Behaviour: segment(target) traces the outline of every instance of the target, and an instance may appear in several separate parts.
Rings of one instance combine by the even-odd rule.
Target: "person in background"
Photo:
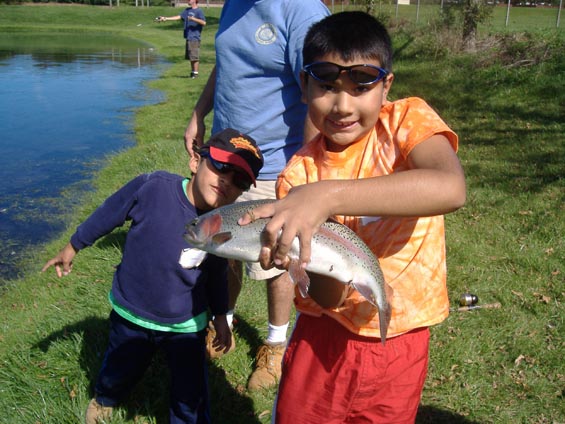
[[[205,15],[198,5],[198,0],[189,0],[190,7],[185,9],[181,14],[168,17],[160,16],[155,19],[159,22],[182,20],[184,21],[184,29],[183,33],[186,41],[185,46],[185,59],[190,61],[191,65],[191,71],[190,78],[197,78],[199,74],[199,60],[201,40],[201,33],[206,23]]]
[[[265,164],[258,177],[257,186],[242,195],[237,201],[275,198],[275,184],[277,176],[291,156],[317,132],[306,120],[306,107],[301,101],[300,80],[299,76],[302,66],[302,48],[305,35],[310,25],[331,14],[321,0],[278,0],[244,1],[226,0],[220,17],[219,28],[215,38],[216,64],[189,120],[185,134],[186,150],[192,156],[194,147],[201,144],[205,133],[204,118],[214,110],[212,133],[227,127],[239,128],[257,140],[265,158]],[[287,333],[292,307],[293,287],[286,273],[277,269],[265,271],[256,263],[246,265],[247,275],[253,280],[267,280],[268,326],[266,339],[257,352],[254,370],[248,382],[248,389],[255,390],[276,385],[280,376],[280,366],[286,343]],[[237,298],[241,289],[242,266],[237,262],[230,270],[230,311],[227,319],[232,319]],[[208,340],[213,339],[213,328]]]
[[[415,420],[427,371],[430,327],[444,320],[450,314],[446,283],[446,261],[444,215],[462,207],[466,198],[465,176],[457,156],[458,137],[423,99],[412,97],[391,101],[387,99],[393,81],[391,40],[385,27],[373,17],[363,12],[343,12],[326,18],[313,26],[305,39],[302,84],[310,118],[320,135],[298,151],[278,177],[277,194],[281,200],[255,209],[241,219],[240,224],[245,225],[253,219],[272,217],[265,226],[261,264],[287,266],[287,255],[292,239],[300,237],[300,263],[309,263],[312,236],[327,219],[332,218],[354,230],[378,258],[386,281],[393,291],[388,297],[392,312],[386,344],[380,343],[378,311],[359,292],[341,283],[311,276],[311,297],[294,296],[299,314],[285,353],[273,420],[276,424],[411,423]]]
[[[184,238],[185,225],[204,212],[231,203],[253,184],[263,164],[262,155],[253,139],[233,129],[227,129],[216,134],[194,154],[189,163],[192,179],[160,171],[139,175],[112,195],[79,226],[67,245],[52,259],[45,264],[42,272],[54,265],[58,277],[70,274],[76,253],[128,221],[132,221],[124,245],[122,260],[115,273],[109,299],[111,304],[109,344],[95,386],[95,395],[88,405],[85,417],[86,424],[95,424],[110,417],[114,407],[122,401],[144,374],[158,348],[164,351],[171,378],[169,415],[171,424],[193,424],[210,423],[205,336],[208,323],[208,307],[214,317],[215,337],[213,343],[214,349],[227,351],[233,342],[226,316],[228,308],[227,261],[191,247]]]

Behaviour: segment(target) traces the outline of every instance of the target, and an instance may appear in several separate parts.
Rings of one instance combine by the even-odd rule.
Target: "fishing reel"
[[[469,293],[466,293],[462,294],[459,301],[459,305],[462,306],[473,306],[477,305],[478,301],[478,296]]]

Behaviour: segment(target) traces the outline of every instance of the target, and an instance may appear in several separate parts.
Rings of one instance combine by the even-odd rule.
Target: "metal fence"
[[[554,28],[560,28],[561,13],[563,0],[487,0],[487,4],[493,7],[492,19],[485,25],[487,28],[515,30],[534,30]],[[441,14],[444,9],[462,4],[464,0],[373,0],[374,13],[387,15],[392,18],[405,20],[419,24],[426,24]],[[333,13],[349,10],[367,10],[367,0],[322,0]],[[200,0],[201,7],[223,6],[224,0]],[[180,6],[189,0],[170,0]]]
[[[540,30],[555,28],[560,29],[561,12],[563,0],[485,0],[493,9],[492,19],[481,26],[487,29],[519,31]],[[373,12],[379,15],[384,15],[392,19],[412,22],[417,24],[426,25],[439,17],[446,9],[462,5],[465,0],[372,0]],[[188,0],[61,0],[68,3],[107,4],[111,6],[130,5],[145,7],[169,5],[175,7],[188,7]],[[322,0],[333,13],[349,10],[367,10],[367,0]],[[200,0],[200,7],[220,7],[224,5],[224,0]],[[51,0],[31,0],[38,2],[48,2]]]
[[[487,5],[493,8],[492,17],[485,26],[494,29],[525,30],[536,30],[552,28],[560,28],[561,13],[563,0],[487,0]],[[392,18],[410,21],[419,24],[426,24],[440,15],[445,8],[461,6],[464,0],[373,0],[373,13],[387,15]],[[367,0],[324,0],[324,2],[333,13],[349,10],[367,10]]]

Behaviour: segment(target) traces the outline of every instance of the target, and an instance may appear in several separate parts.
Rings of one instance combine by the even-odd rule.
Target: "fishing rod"
[[[478,303],[479,301],[478,296],[470,293],[465,293],[460,296],[459,302],[460,307],[450,308],[450,311],[455,312],[462,312],[474,310],[479,309],[497,309],[501,307],[501,304],[498,302],[488,304],[480,305]]]

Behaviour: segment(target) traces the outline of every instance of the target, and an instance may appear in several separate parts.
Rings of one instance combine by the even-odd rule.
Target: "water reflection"
[[[85,37],[72,34],[0,34],[0,128],[2,132],[0,146],[0,277],[12,278],[18,275],[16,264],[28,247],[48,240],[64,228],[63,216],[80,198],[81,193],[89,189],[88,181],[94,171],[101,167],[105,156],[133,144],[131,121],[135,107],[160,100],[158,93],[152,92],[143,85],[143,81],[156,77],[161,60],[150,47],[133,40],[97,35]]]

